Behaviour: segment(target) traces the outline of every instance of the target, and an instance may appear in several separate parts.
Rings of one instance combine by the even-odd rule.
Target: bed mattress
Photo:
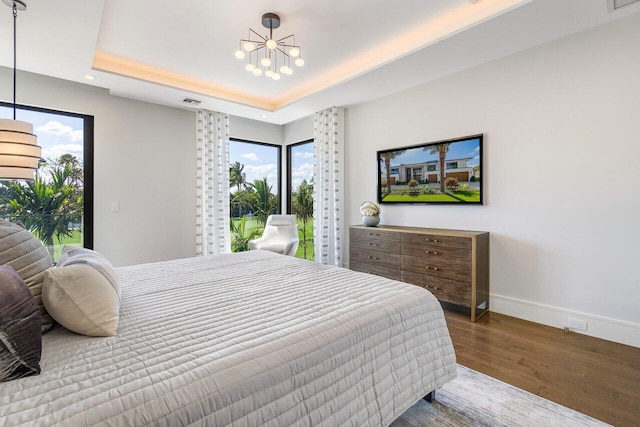
[[[118,336],[102,338],[79,336],[58,326],[43,336],[42,374],[0,384],[0,426],[62,425],[67,426],[180,426],[184,425],[287,426],[388,425],[427,393],[456,377],[455,356],[440,305],[428,291],[408,284],[263,251],[185,259],[116,269],[123,285]]]

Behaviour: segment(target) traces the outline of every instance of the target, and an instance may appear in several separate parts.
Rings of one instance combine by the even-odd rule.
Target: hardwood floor
[[[468,316],[445,311],[447,322],[459,365],[460,364],[616,426],[640,426],[640,349],[574,333],[564,334],[563,330],[534,323],[491,312],[476,323],[470,323]]]

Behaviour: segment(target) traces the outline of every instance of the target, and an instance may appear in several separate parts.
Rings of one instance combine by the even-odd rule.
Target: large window
[[[300,244],[296,254],[296,257],[314,260],[313,209],[314,185],[313,181],[314,159],[314,140],[310,140],[288,146],[288,161],[287,165],[288,185],[288,212],[296,215],[298,224]]]
[[[241,140],[230,139],[230,186],[231,244],[233,252],[245,251],[249,249],[248,242],[252,239],[261,237],[268,215],[280,212],[280,201],[279,192],[281,185],[281,175],[280,171],[281,147],[276,145]]]
[[[18,106],[16,112],[16,119],[32,123],[38,139],[38,143],[42,148],[42,156],[34,181],[0,181],[0,217],[13,221],[19,221],[47,246],[55,262],[59,256],[63,244],[89,248],[93,246],[93,117],[84,115],[46,109]],[[0,103],[0,118],[13,118],[13,108],[11,104]]]

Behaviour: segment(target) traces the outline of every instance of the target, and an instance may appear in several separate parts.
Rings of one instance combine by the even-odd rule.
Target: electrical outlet
[[[587,331],[587,322],[582,320],[572,318],[568,318],[567,320],[567,324],[568,328],[575,330]]]

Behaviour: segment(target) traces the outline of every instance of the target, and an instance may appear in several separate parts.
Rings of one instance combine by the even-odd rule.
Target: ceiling
[[[347,0],[224,0],[142,1],[120,0],[26,0],[28,9],[18,14],[18,69],[105,88],[114,95],[181,108],[193,108],[181,102],[185,97],[203,101],[198,107],[277,124],[289,123],[331,106],[350,106],[404,90],[555,39],[640,12],[640,1],[610,12],[607,0]],[[261,15],[267,11],[281,15],[282,25],[273,32],[278,39],[293,33],[302,49],[305,65],[277,81],[264,77],[257,77],[244,70],[245,61],[234,58],[234,52],[251,27],[263,36],[267,31],[261,24]],[[0,5],[0,66],[12,67],[12,17],[10,8]]]

